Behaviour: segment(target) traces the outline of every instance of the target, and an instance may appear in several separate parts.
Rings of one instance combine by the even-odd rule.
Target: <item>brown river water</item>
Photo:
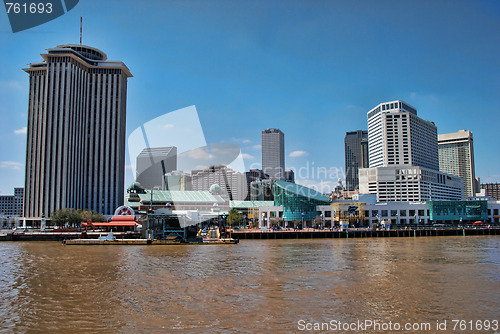
[[[500,237],[457,237],[294,240],[242,240],[239,245],[167,246],[66,246],[56,242],[0,242],[0,333],[285,333],[316,332],[343,333],[391,333],[395,332],[430,333],[500,333]],[[360,322],[372,326],[359,327]]]

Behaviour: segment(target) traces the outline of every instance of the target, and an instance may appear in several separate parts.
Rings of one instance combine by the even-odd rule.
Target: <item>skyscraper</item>
[[[439,170],[438,146],[437,137],[437,128],[434,123],[424,120],[417,116],[417,109],[402,101],[397,100],[380,104],[368,112],[369,167],[386,167],[394,165],[412,165],[419,166],[435,170]]]
[[[122,62],[108,61],[105,53],[95,48],[82,45],[61,45],[54,48],[48,49],[46,54],[42,54],[43,61],[29,64],[29,68],[24,69],[30,76],[27,135],[26,176],[25,182],[24,215],[28,220],[40,220],[42,216],[49,217],[53,212],[62,208],[79,208],[93,210],[106,214],[110,214],[123,203],[124,183],[127,79],[132,76],[126,65]]]
[[[433,123],[422,119],[417,116],[417,110],[403,101],[397,100],[380,104],[368,112],[368,128],[369,168],[360,168],[359,173],[359,185],[360,193],[364,194],[368,193],[377,194],[377,201],[414,201],[437,200],[459,200],[463,198],[463,183],[460,177],[444,173],[439,171],[438,145],[437,128]]]
[[[345,148],[345,161],[346,183],[346,189],[349,191],[355,191],[359,186],[359,181],[358,174],[359,168],[369,168],[368,153],[368,131],[362,130],[356,130],[358,131],[347,132],[344,140]]]
[[[171,147],[144,148],[141,153],[137,156],[136,173],[136,181],[138,182],[147,189],[152,189],[156,187],[163,190],[167,189],[165,182],[165,174],[173,171],[177,169],[177,147],[173,146]]]
[[[285,163],[284,146],[284,133],[278,129],[270,128],[272,129],[262,130],[262,168],[263,172],[269,175],[270,179],[279,180],[283,180],[284,178]]]
[[[475,170],[474,161],[473,138],[472,132],[464,130],[460,130],[455,133],[441,134],[438,136],[439,154],[439,163],[440,171],[462,177],[464,185],[464,197],[466,198],[475,196],[475,194],[478,190],[475,186]]]

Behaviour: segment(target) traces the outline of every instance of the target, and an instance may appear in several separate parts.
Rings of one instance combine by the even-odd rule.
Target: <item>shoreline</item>
[[[487,228],[443,229],[437,228],[415,229],[372,230],[364,229],[354,229],[343,231],[317,230],[306,230],[266,231],[256,230],[232,231],[230,236],[235,239],[241,240],[268,239],[324,239],[358,238],[419,237],[458,236],[500,236],[500,227]],[[0,242],[5,241],[54,241],[73,240],[77,239],[82,240],[97,240],[100,236],[108,234],[106,232],[88,232],[87,239],[80,239],[82,232],[12,232],[0,235]],[[124,240],[129,239],[136,240],[141,238],[140,233],[133,233],[113,232],[114,236],[119,240]]]

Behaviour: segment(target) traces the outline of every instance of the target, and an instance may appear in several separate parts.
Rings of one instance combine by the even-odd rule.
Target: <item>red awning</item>
[[[96,227],[134,227],[140,224],[132,221],[119,221],[119,222],[99,223],[89,222],[91,223],[82,223],[83,226]]]
[[[136,216],[122,215],[115,215],[111,217],[111,221],[135,221]]]

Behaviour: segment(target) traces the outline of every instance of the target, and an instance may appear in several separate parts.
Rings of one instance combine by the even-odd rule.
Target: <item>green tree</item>
[[[64,226],[67,224],[71,226],[79,226],[83,222],[91,221],[94,222],[106,222],[106,218],[100,213],[94,211],[86,210],[81,209],[77,210],[66,208],[54,212],[51,217],[53,224],[57,226]]]
[[[70,225],[71,226],[78,225],[82,222],[81,217],[79,213],[73,209],[66,208],[54,212],[52,213],[51,218],[52,224],[56,225],[57,226],[65,226],[66,223]]]
[[[82,222],[86,222],[90,220],[90,221],[95,222],[106,222],[106,218],[100,213],[93,211],[87,210],[83,210],[81,209],[77,211],[80,216]]]
[[[242,213],[235,209],[231,209],[229,212],[228,218],[227,219],[228,223],[232,226],[239,226],[243,221],[243,217]]]

